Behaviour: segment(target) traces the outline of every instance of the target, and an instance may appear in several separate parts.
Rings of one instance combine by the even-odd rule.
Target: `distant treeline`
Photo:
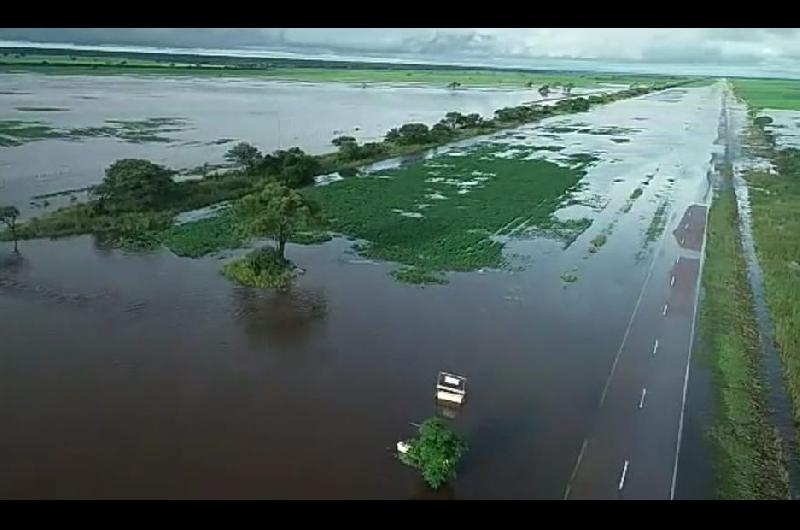
[[[234,69],[269,69],[290,68],[360,70],[385,70],[396,71],[421,70],[437,72],[459,72],[478,71],[504,73],[571,75],[583,75],[599,78],[613,79],[626,77],[630,74],[624,74],[535,69],[476,67],[454,65],[371,62],[261,57],[211,56],[188,54],[93,50],[80,50],[53,48],[14,47],[0,47],[0,58],[31,55],[39,57],[44,56],[74,57],[88,59],[106,58],[119,61],[129,60],[150,61],[168,66],[172,64],[194,65],[209,67],[213,66]],[[686,76],[667,76],[656,74],[636,74],[636,77],[666,80],[684,78]],[[126,64],[127,67],[145,67],[148,65]],[[96,66],[118,66],[118,64],[103,65],[102,62]],[[69,64],[59,63],[60,67]]]

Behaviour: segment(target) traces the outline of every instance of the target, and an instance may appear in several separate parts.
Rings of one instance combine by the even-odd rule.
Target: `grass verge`
[[[732,186],[718,192],[709,214],[706,256],[702,278],[704,297],[699,316],[700,349],[698,358],[711,366],[714,396],[714,420],[710,433],[715,455],[715,472],[718,497],[725,499],[786,499],[788,492],[788,477],[782,460],[780,440],[768,420],[761,381],[756,324],[754,318],[752,298],[747,278],[747,270],[740,239],[736,201]]]

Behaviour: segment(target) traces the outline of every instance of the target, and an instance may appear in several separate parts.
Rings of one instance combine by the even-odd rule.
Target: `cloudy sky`
[[[475,28],[428,29],[372,28],[353,29],[333,28],[236,28],[195,28],[37,29],[0,29],[0,40],[68,44],[75,46],[106,46],[201,51],[207,53],[224,51],[252,55],[259,54],[448,63],[537,68],[574,67],[728,75],[785,75],[800,76],[800,29],[724,29],[720,28],[644,29],[570,28],[491,29]]]

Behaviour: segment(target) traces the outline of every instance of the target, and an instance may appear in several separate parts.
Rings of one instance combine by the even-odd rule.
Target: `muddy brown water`
[[[307,271],[288,293],[269,293],[235,286],[219,274],[219,258],[181,259],[164,250],[132,255],[102,247],[90,237],[22,242],[22,259],[13,259],[4,245],[0,269],[0,424],[0,497],[195,498],[561,498],[649,266],[639,252],[653,253],[643,235],[660,201],[670,199],[664,235],[673,232],[685,208],[703,194],[719,109],[720,89],[715,86],[622,102],[573,117],[576,122],[641,128],[626,144],[598,135],[569,136],[570,149],[597,152],[602,160],[586,175],[590,190],[610,198],[589,229],[564,251],[560,243],[541,239],[514,240],[506,246],[510,258],[524,260],[524,270],[448,274],[448,286],[424,288],[397,283],[388,274],[393,265],[361,260],[343,238],[313,247],[289,245],[288,256]],[[414,434],[411,424],[435,414],[434,383],[439,369],[467,375],[469,399],[453,423],[471,445],[455,483],[432,495],[415,472],[397,462],[391,450],[396,441]],[[646,174],[656,175],[627,213],[619,209]],[[608,243],[595,254],[588,253],[589,242],[616,218]],[[567,286],[558,277],[574,269],[580,280]],[[517,133],[538,138],[543,129],[525,126]],[[562,213],[586,214],[586,208],[572,206]]]

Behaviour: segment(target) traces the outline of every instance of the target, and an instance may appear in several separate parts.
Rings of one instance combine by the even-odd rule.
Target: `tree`
[[[545,84],[538,89],[539,94],[543,97],[547,97],[550,93],[550,89],[549,85]]]
[[[229,161],[243,167],[248,171],[252,171],[258,166],[262,159],[262,154],[256,147],[246,142],[240,142],[231,148],[225,153],[224,158]]]
[[[396,128],[392,128],[387,132],[385,136],[385,140],[389,142],[397,142],[399,141],[401,136],[400,131]]]
[[[285,245],[287,241],[297,230],[305,227],[320,215],[317,206],[309,201],[299,192],[277,182],[268,182],[260,191],[245,197],[239,201],[235,208],[237,217],[241,219],[239,230],[244,237],[262,236],[266,235],[271,237],[278,243],[278,254],[281,260],[285,260]]]
[[[448,126],[452,129],[456,129],[460,123],[464,116],[459,112],[453,112],[448,112],[445,116],[444,120],[440,122]]]
[[[427,125],[423,123],[409,123],[401,126],[399,130],[400,136],[398,143],[409,145],[412,144],[422,144],[426,143],[430,140],[429,135],[429,129]]]
[[[459,460],[467,450],[467,445],[459,436],[450,429],[444,421],[438,418],[431,418],[422,423],[419,429],[420,437],[408,442],[410,447],[406,453],[402,453],[398,456],[402,462],[419,470],[430,487],[437,489],[455,476],[455,468]]]
[[[175,184],[171,177],[176,173],[165,167],[143,159],[122,159],[113,163],[106,171],[104,181],[92,191],[92,196],[96,199],[101,209],[121,210],[144,210],[155,209],[164,204],[175,190]]]
[[[574,87],[574,83],[570,82],[569,83],[565,83],[563,86],[563,90],[565,94],[565,95],[570,96],[571,92]]]
[[[19,212],[17,208],[13,206],[0,207],[0,220],[6,225],[12,236],[14,244],[14,252],[18,254],[18,243],[16,229],[16,220],[19,215]]]
[[[276,154],[280,153],[278,157],[283,162],[282,166],[281,177],[283,184],[290,187],[299,187],[313,183],[314,177],[320,170],[320,162],[316,157],[307,154],[297,147],[294,147],[284,152],[276,152]]]
[[[339,149],[339,157],[343,160],[348,161],[358,159],[360,156],[359,147],[355,138],[350,136],[340,136],[332,139],[332,144]]]

